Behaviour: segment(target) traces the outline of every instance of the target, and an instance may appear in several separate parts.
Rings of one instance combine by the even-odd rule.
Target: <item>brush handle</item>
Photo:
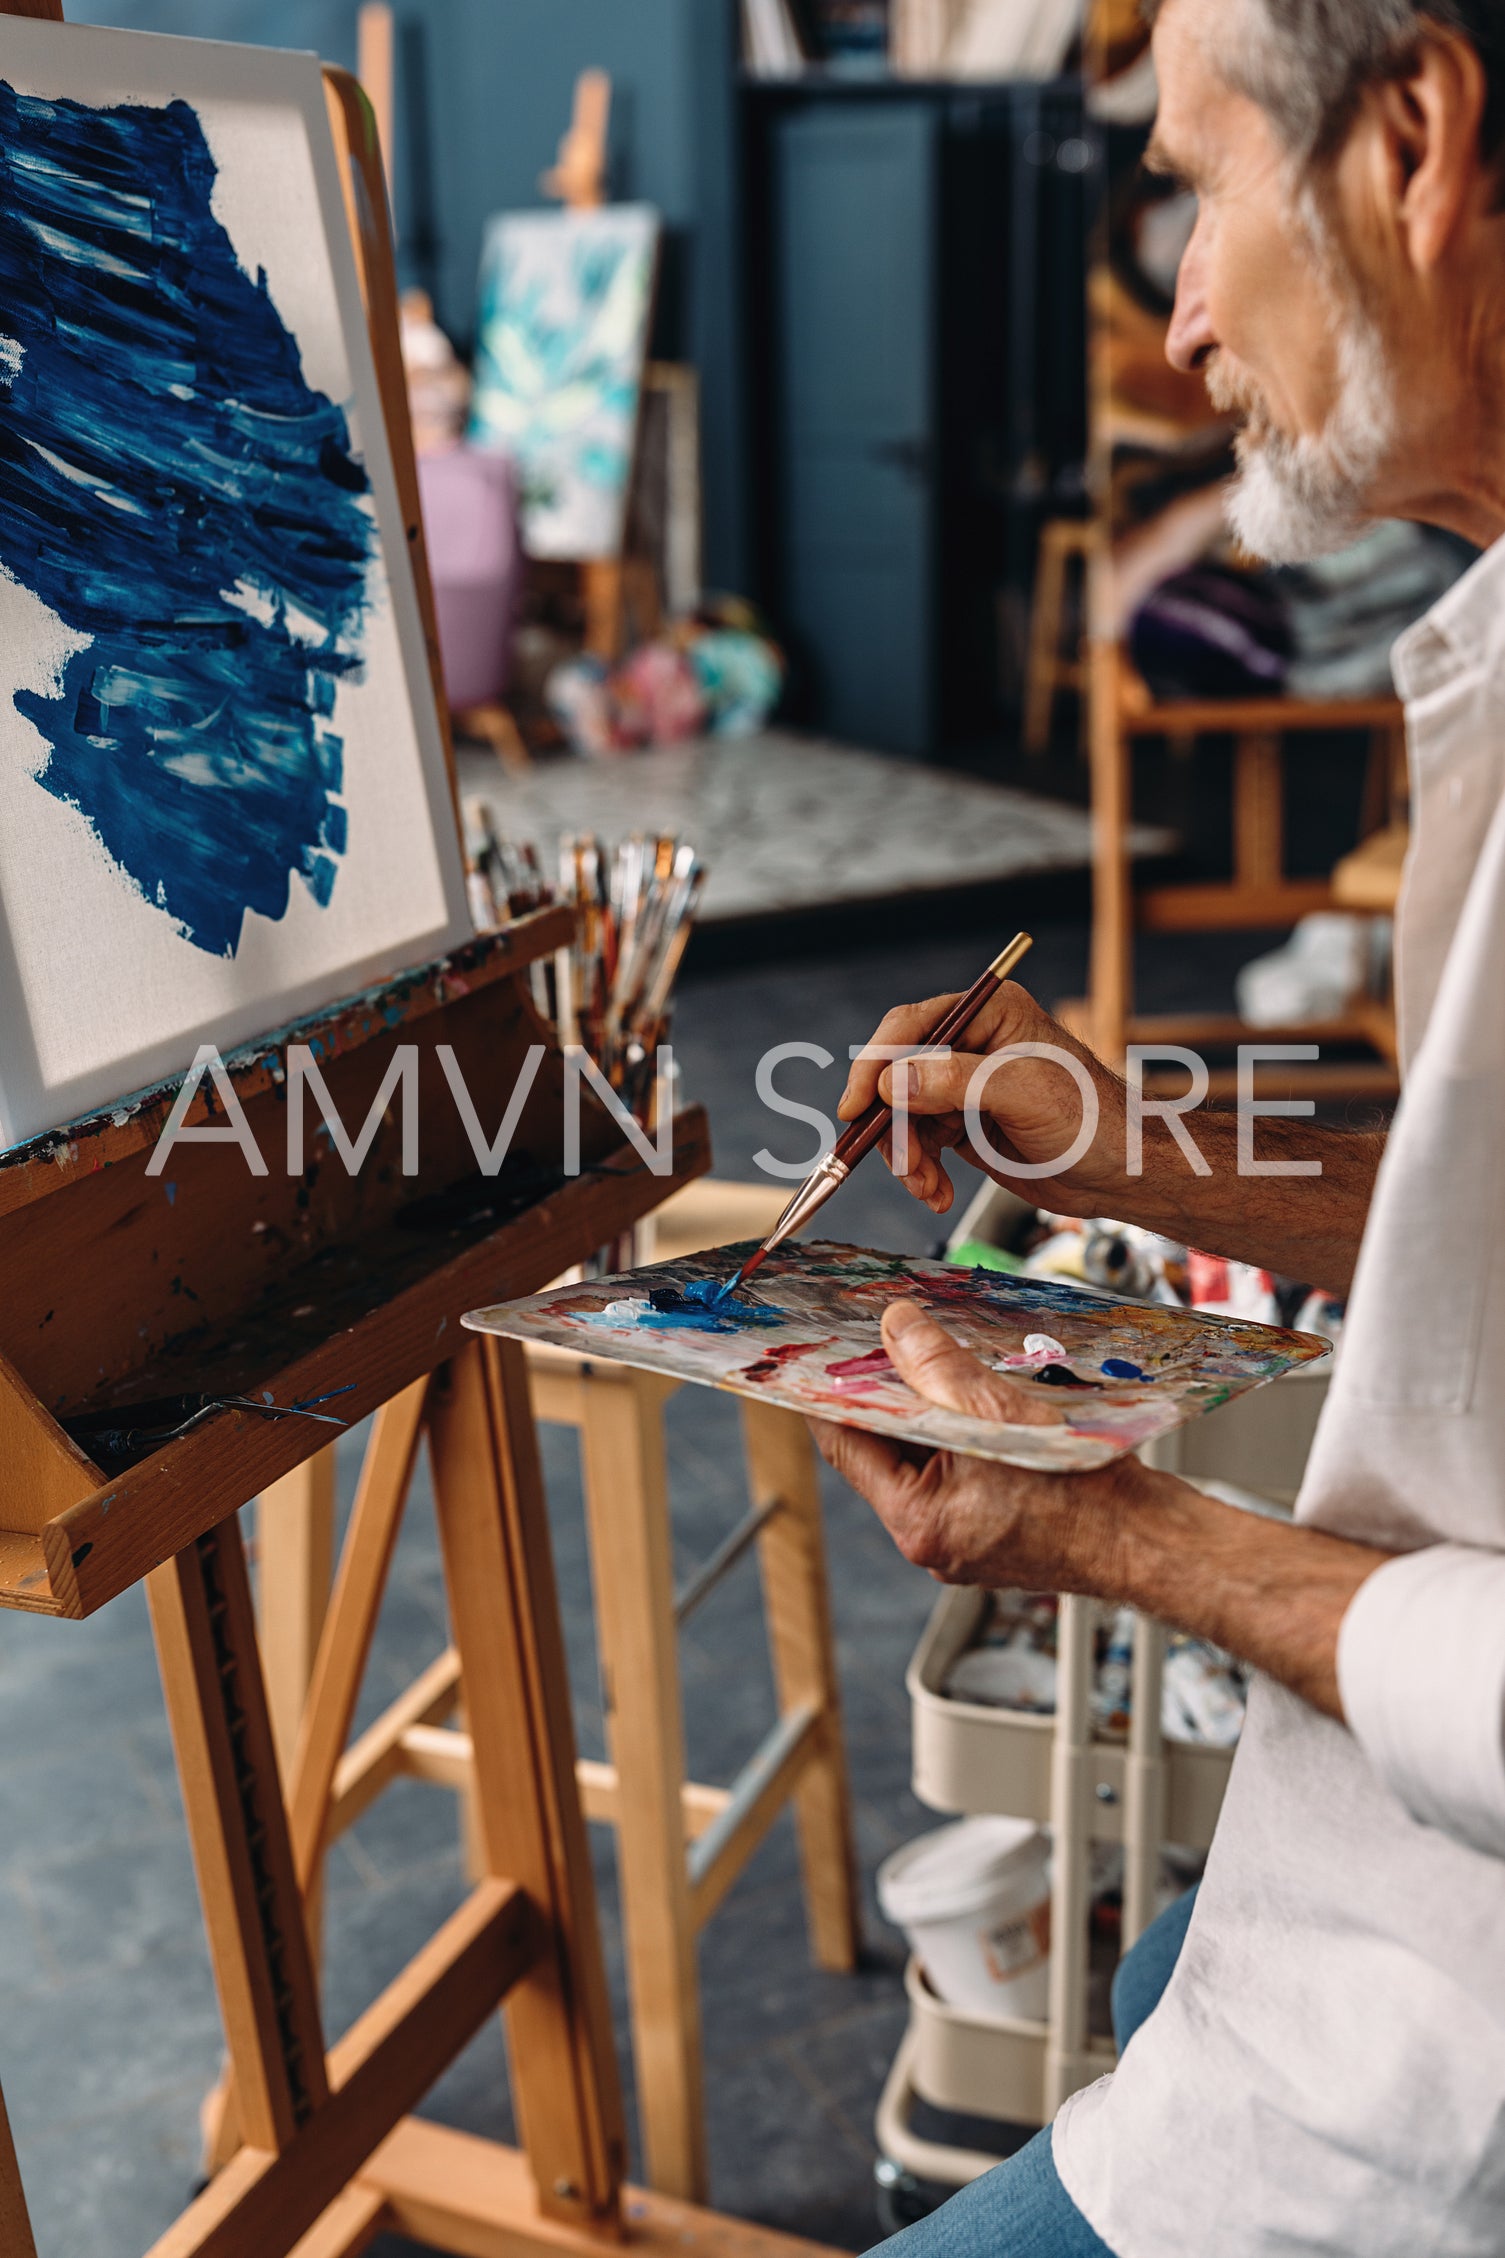
[[[987,1003],[995,997],[1032,944],[1029,937],[1021,934],[939,1023],[924,1046],[912,1056],[920,1061],[946,1051],[972,1024]],[[846,1130],[834,1148],[831,1158],[851,1169],[880,1144],[891,1128],[895,1117],[893,1106],[878,1103]]]
[[[894,1108],[879,1103],[846,1130],[827,1159],[821,1162],[791,1200],[774,1231],[732,1282],[730,1290],[740,1286],[759,1268],[768,1255],[805,1226],[847,1181],[853,1168],[882,1141],[894,1122]],[[934,1029],[926,1045],[911,1055],[922,1060],[945,1050],[968,1029],[984,1006],[996,995],[1033,945],[1031,936],[1021,933]]]

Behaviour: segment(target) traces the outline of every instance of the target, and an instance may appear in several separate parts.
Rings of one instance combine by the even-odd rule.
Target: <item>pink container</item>
[[[519,529],[517,472],[508,455],[463,444],[420,457],[418,466],[427,544],[450,707],[457,712],[501,699],[508,685],[514,625],[522,582],[523,561]]]

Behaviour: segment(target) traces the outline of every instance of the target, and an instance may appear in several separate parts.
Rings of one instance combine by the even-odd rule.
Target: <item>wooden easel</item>
[[[708,2165],[696,1943],[783,1809],[792,1805],[799,1837],[810,1946],[818,1966],[846,1973],[855,1968],[861,1931],[816,1457],[803,1421],[773,1405],[741,1405],[749,1494],[747,1517],[677,1593],[663,1413],[677,1381],[537,1346],[525,1352],[535,1416],[579,1433],[601,1674],[607,1698],[610,1761],[576,1766],[586,1816],[616,1828],[644,2176],[657,2190],[695,2202],[706,2199]],[[689,1777],[677,1648],[681,1626],[751,1551],[757,1550],[779,1715],[729,1786],[710,1786]],[[464,1698],[461,1658],[452,1646],[405,1688],[339,1761],[322,1836],[325,1850],[399,1777],[457,1790],[468,1808],[473,1791],[471,1735],[448,1725]],[[264,1664],[274,1715],[290,1719],[294,1741],[306,1698],[316,1712],[326,1698],[307,1628],[333,1523],[331,1453],[324,1454],[324,1487],[262,1499],[258,1524]],[[348,1536],[330,1646],[365,1650],[374,1618],[353,1592],[379,1590],[413,1463],[409,1435],[379,1432],[368,1451],[361,1488],[390,1498],[381,1513],[358,1511]],[[656,1260],[766,1236],[783,1208],[782,1194],[763,1187],[701,1182],[669,1202],[649,1223]],[[222,2162],[234,2146],[220,2093],[206,2111],[209,2161]],[[310,1871],[304,1891],[317,1904],[318,1870]],[[291,1626],[273,1622],[272,1604],[288,1608]]]
[[[388,2227],[473,2258],[605,2251],[627,2240],[682,2255],[800,2248],[654,2196],[635,2196],[624,2219],[622,2118],[581,1812],[548,1535],[521,1354],[458,1333],[466,1306],[531,1289],[631,1226],[666,1190],[621,1149],[605,1115],[583,1109],[584,1174],[568,1181],[557,1170],[563,1063],[533,1011],[524,972],[566,939],[567,916],[547,911],[227,1062],[248,1123],[268,1152],[280,1149],[288,1045],[316,1041],[342,1117],[362,1119],[400,1041],[417,1047],[425,1096],[419,1176],[403,1179],[398,1122],[384,1122],[362,1176],[252,1177],[235,1147],[179,1147],[173,1201],[146,1174],[174,1089],[4,1156],[0,1170],[0,1605],[81,1619],[145,1578],[244,2137],[216,2179],[153,2247],[157,2258],[346,2258]],[[304,1895],[364,1654],[330,1634],[284,1799],[236,1514],[244,1499],[292,1475],[324,1437],[290,1408],[335,1391],[350,1421],[373,1413],[406,1450],[426,1425],[434,1458],[440,1534],[474,1753],[479,1877],[465,1903],[339,2042],[325,2046]],[[379,153],[360,89],[345,73],[325,74],[420,591],[428,598],[396,334],[396,296]],[[491,2012],[504,2001],[524,2151],[510,2151],[420,2122],[408,2113]],[[483,1118],[494,1117],[531,1043],[548,1052],[516,1134],[523,1175],[477,1183],[466,1139],[438,1096],[437,1043],[451,1044]],[[223,1405],[168,1439],[86,1451],[63,1424],[192,1394]],[[21,2179],[0,2102],[0,2231],[6,2258],[33,2253]],[[702,1116],[676,1123],[675,1182],[709,1165]],[[62,20],[58,0],[0,0],[0,12]],[[391,1509],[388,1496],[367,1492],[364,1515]],[[212,1115],[202,1093],[188,1124]]]
[[[560,142],[557,164],[540,178],[543,192],[576,213],[601,209],[607,202],[613,87],[609,74],[600,70],[586,70],[577,80],[571,125]],[[621,658],[627,632],[629,573],[627,560],[623,557],[586,560],[579,565],[585,620],[585,649],[611,663]]]

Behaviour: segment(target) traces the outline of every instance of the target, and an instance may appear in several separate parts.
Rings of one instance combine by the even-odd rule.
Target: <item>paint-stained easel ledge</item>
[[[324,1063],[398,1028],[414,1024],[447,1005],[567,946],[574,934],[573,913],[566,907],[531,913],[500,933],[487,935],[441,959],[391,977],[334,1006],[256,1038],[226,1056],[225,1067],[242,1100],[285,1082],[287,1049],[307,1044]],[[86,1176],[130,1158],[157,1143],[179,1092],[181,1076],[116,1102],[106,1111],[0,1153],[0,1216],[12,1213]],[[211,1081],[206,1077],[185,1119],[189,1126],[214,1121],[222,1112]]]

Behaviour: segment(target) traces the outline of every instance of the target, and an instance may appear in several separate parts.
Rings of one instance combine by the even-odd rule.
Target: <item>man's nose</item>
[[[1166,344],[1167,357],[1175,368],[1185,373],[1195,373],[1218,348],[1220,341],[1210,313],[1204,260],[1198,235],[1194,235],[1178,274],[1175,306]]]

